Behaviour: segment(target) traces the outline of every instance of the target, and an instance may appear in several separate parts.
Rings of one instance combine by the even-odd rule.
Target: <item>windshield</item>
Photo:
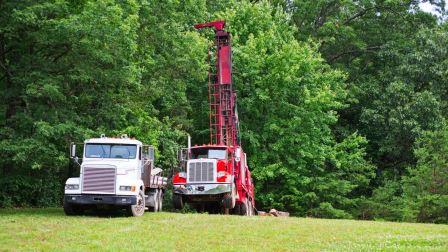
[[[226,152],[228,151],[221,149],[204,149],[201,148],[197,149],[193,149],[192,152],[192,158],[195,159],[203,158],[218,159],[226,159]]]
[[[136,145],[116,144],[86,144],[85,151],[85,158],[111,158],[128,159],[132,159],[136,158],[136,153],[137,147]]]

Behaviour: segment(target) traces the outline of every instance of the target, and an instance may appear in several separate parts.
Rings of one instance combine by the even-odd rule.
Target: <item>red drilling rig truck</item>
[[[230,33],[224,30],[225,20],[194,25],[195,29],[214,28],[215,34],[215,49],[214,53],[216,61],[214,66],[210,64],[208,89],[209,87],[210,125],[210,144],[192,147],[189,138],[188,147],[179,151],[179,158],[181,170],[173,175],[173,204],[175,208],[182,209],[185,203],[189,203],[199,211],[220,212],[244,215],[255,215],[254,187],[250,171],[247,164],[247,157],[240,143],[238,118],[236,102],[236,93],[233,89],[232,82],[232,67],[231,38]],[[209,51],[209,60],[211,53]]]

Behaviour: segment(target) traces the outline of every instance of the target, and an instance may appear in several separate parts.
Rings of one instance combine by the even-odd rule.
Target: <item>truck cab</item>
[[[215,212],[219,212],[219,208],[226,210],[231,210],[235,213],[247,215],[252,215],[253,203],[253,197],[249,197],[253,191],[253,186],[250,172],[247,167],[245,154],[239,147],[235,147],[222,145],[203,145],[181,150],[179,157],[181,162],[181,171],[175,174],[173,178],[173,203],[175,208],[182,209],[185,203],[189,203],[196,207],[196,210],[209,209],[211,204],[215,208]],[[251,193],[246,193],[246,191],[251,191]],[[216,202],[220,203],[218,206]]]
[[[130,215],[137,216],[141,216],[147,207],[151,207],[152,211],[158,211],[162,209],[162,203],[163,193],[166,186],[166,178],[160,176],[162,169],[154,167],[154,148],[134,139],[130,139],[125,135],[119,138],[108,138],[103,135],[99,138],[94,138],[85,140],[83,145],[82,162],[76,155],[76,146],[73,142],[70,147],[71,157],[74,161],[80,165],[80,173],[79,177],[68,178],[65,185],[64,206],[64,210],[67,215],[80,214],[86,209],[103,206],[113,207],[126,209]]]

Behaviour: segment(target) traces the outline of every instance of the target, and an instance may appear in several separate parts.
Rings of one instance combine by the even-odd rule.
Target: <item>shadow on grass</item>
[[[32,216],[61,216],[65,215],[62,209],[63,208],[7,208],[5,209],[0,209],[0,217],[3,216],[17,216],[21,215]]]
[[[62,208],[9,208],[7,209],[0,209],[0,219],[3,215],[5,217],[10,216],[8,217],[17,216],[22,216],[33,217],[31,216],[40,217],[73,217],[71,216],[66,216]],[[90,210],[86,210],[81,214],[73,216],[75,217],[77,216],[92,217],[113,218],[118,217],[130,217],[124,210],[116,209],[94,209]]]

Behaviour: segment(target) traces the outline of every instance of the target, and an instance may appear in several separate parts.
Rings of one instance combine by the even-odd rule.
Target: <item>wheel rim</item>
[[[157,189],[156,192],[154,194],[154,206],[153,211],[156,212],[158,211],[159,205],[159,196],[158,198],[159,193]]]
[[[144,204],[142,195],[139,193],[137,197],[137,204],[135,206],[135,211],[139,214],[141,214],[144,210]]]

